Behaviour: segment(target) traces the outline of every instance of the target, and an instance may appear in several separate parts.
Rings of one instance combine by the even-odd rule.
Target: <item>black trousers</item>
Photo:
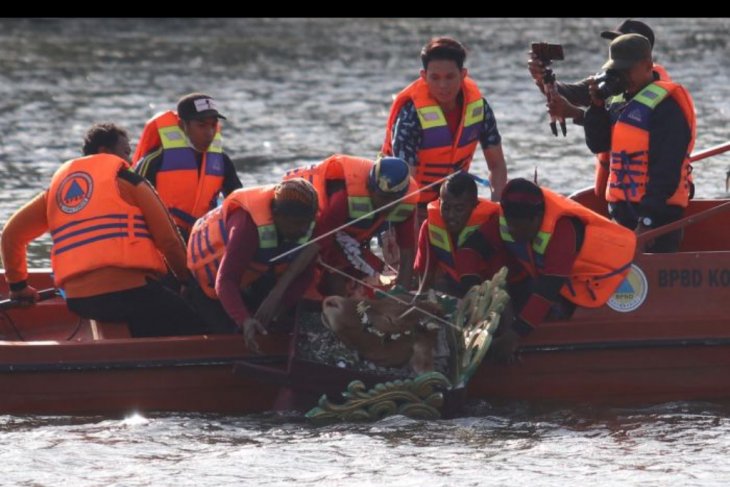
[[[178,295],[155,280],[148,278],[146,286],[83,298],[69,298],[66,303],[69,309],[84,318],[112,322],[127,322],[132,337],[174,336],[203,334],[207,332],[204,322],[190,306]]]
[[[616,222],[625,227],[634,230],[638,224],[638,204],[621,201],[614,203],[609,203],[609,212],[611,216]],[[645,252],[650,253],[665,253],[678,252],[683,235],[683,229],[679,229],[668,233],[658,237],[649,245],[645,248]],[[684,208],[677,206],[672,206],[666,205],[664,209],[653,216],[652,229],[681,219],[684,213]]]

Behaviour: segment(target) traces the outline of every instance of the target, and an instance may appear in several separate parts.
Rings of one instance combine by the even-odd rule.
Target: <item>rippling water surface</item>
[[[597,33],[617,25],[621,19],[108,19],[4,20],[0,24],[0,223],[46,185],[60,162],[78,155],[85,130],[95,121],[113,121],[127,128],[135,141],[151,114],[172,107],[180,94],[200,90],[215,96],[228,119],[223,128],[226,147],[245,185],[275,181],[288,168],[320,160],[336,151],[372,157],[380,147],[391,96],[413,79],[420,67],[419,49],[431,35],[453,35],[469,47],[468,70],[483,89],[496,114],[511,176],[530,176],[537,166],[541,182],[565,194],[592,184],[592,164],[579,127],[569,124],[567,138],[551,136],[541,97],[524,67],[530,41],[563,42],[567,59],[554,65],[558,78],[570,81],[598,71],[606,57],[607,43]],[[639,410],[545,409],[522,405],[496,408],[481,403],[468,418],[427,423],[395,417],[374,425],[314,428],[292,416],[221,417],[213,416],[134,416],[122,420],[86,418],[0,417],[0,484],[5,485],[348,485],[556,485],[726,485],[730,480],[730,412],[725,405],[669,404]],[[655,53],[676,80],[686,85],[694,96],[698,117],[697,150],[727,141],[730,113],[730,68],[727,62],[729,19],[650,19],[657,38]],[[722,197],[730,156],[718,156],[695,164],[698,197]],[[30,246],[31,265],[49,265],[47,237]],[[481,154],[471,167],[479,175],[487,173]]]

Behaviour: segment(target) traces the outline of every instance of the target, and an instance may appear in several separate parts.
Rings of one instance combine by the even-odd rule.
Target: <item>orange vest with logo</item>
[[[392,140],[392,130],[401,109],[407,101],[412,101],[416,108],[422,132],[422,138],[415,167],[415,178],[420,188],[460,170],[468,171],[478,142],[485,115],[485,110],[483,97],[475,82],[467,76],[462,83],[463,102],[461,119],[455,135],[450,132],[444,113],[436,100],[429,95],[427,83],[420,78],[412,83],[397,95],[391,108],[386,128],[386,135],[381,151],[385,155],[393,155]],[[429,202],[438,198],[438,187],[421,192],[419,202]]]
[[[690,154],[694,146],[696,135],[696,121],[694,107],[691,97],[684,87],[672,82],[656,81],[643,89],[629,101],[612,128],[610,172],[606,192],[606,200],[610,202],[621,201],[640,202],[645,194],[648,181],[649,156],[649,128],[654,109],[667,97],[671,96],[679,105],[691,130],[691,137],[683,163],[678,187],[665,204],[684,207],[688,206],[691,180]]]
[[[155,116],[146,124],[134,155],[135,167],[138,171],[143,161],[143,156],[153,148],[162,146],[162,161],[156,177],[156,189],[161,199],[167,206],[177,226],[188,232],[196,219],[215,206],[217,196],[222,188],[224,177],[224,162],[220,127],[211,145],[203,155],[202,166],[198,168],[196,151],[189,146],[186,135],[178,126],[179,118],[175,112],[168,111]]]
[[[243,276],[240,285],[243,290],[267,272],[273,272],[279,276],[300,252],[295,252],[271,264],[270,259],[294,247],[307,242],[311,237],[313,224],[308,234],[299,241],[285,244],[279,242],[271,210],[275,185],[262,186],[236,190],[226,198],[221,206],[212,210],[196,221],[191,233],[187,249],[187,265],[195,277],[205,294],[213,299],[218,299],[215,290],[215,284],[220,262],[224,254],[228,236],[225,224],[227,216],[233,207],[239,207],[248,212],[258,229],[258,249]]]
[[[373,211],[373,207],[368,188],[369,175],[374,162],[368,159],[345,155],[334,155],[319,164],[295,169],[286,173],[284,180],[299,177],[305,178],[312,183],[318,193],[321,212],[329,205],[329,198],[326,191],[326,184],[328,180],[344,179],[348,204],[348,223]],[[365,218],[344,228],[343,232],[347,233],[358,241],[363,242],[373,236],[385,222],[398,223],[405,221],[413,212],[418,201],[418,194],[413,194],[402,201],[388,212],[381,212],[376,215]],[[406,194],[414,193],[419,188],[411,176]]]
[[[605,198],[606,186],[609,174],[610,156],[610,152],[602,152],[597,155],[595,167],[594,188],[594,193],[600,198]],[[672,81],[666,69],[661,64],[653,63],[653,71],[657,73],[660,81]],[[622,94],[611,98],[605,102],[609,105],[613,103],[624,103],[624,96]]]
[[[120,169],[129,167],[125,161],[113,154],[97,154],[68,161],[57,170],[52,179],[48,192],[46,216],[53,243],[51,251],[51,260],[56,287],[62,287],[66,281],[84,273],[107,267],[136,268],[164,275],[167,268],[153,241],[145,220],[139,208],[131,205],[122,199],[117,184],[117,175]]]
[[[544,264],[544,255],[558,220],[563,217],[576,217],[583,223],[585,230],[583,242],[577,256],[567,283],[561,290],[561,295],[575,304],[585,307],[599,307],[607,301],[629,272],[636,246],[636,237],[634,232],[611,221],[574,201],[542,188],[545,201],[545,211],[542,223],[536,237],[529,243],[516,242],[510,234],[502,210],[500,216],[500,233],[507,249],[515,256],[533,277],[541,275]]]
[[[459,234],[455,243],[447,229],[441,215],[440,200],[436,200],[428,204],[427,211],[427,225],[431,255],[436,258],[438,267],[450,275],[458,283],[461,278],[456,269],[456,252],[479,227],[499,212],[500,205],[479,197],[477,206],[473,210],[463,229]],[[492,276],[482,276],[486,279]]]

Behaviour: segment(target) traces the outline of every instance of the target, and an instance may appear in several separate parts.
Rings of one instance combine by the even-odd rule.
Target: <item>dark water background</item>
[[[551,19],[0,19],[0,223],[46,185],[60,162],[79,155],[83,134],[94,121],[114,121],[128,129],[134,144],[145,122],[153,113],[172,107],[180,94],[201,90],[215,96],[228,119],[223,128],[226,149],[233,158],[244,185],[274,182],[289,167],[315,162],[337,151],[371,157],[379,150],[391,96],[413,79],[420,67],[419,49],[431,35],[453,35],[471,50],[466,64],[496,113],[510,176],[530,176],[537,165],[541,182],[565,194],[591,184],[593,165],[579,127],[568,124],[568,137],[556,139],[549,132],[542,99],[526,71],[526,51],[531,41],[562,42],[567,59],[554,66],[559,79],[571,81],[598,71],[607,56],[607,43],[597,33],[617,25],[621,19]],[[237,485],[398,486],[523,485],[726,485],[730,480],[730,410],[724,405],[677,403],[642,409],[547,408],[521,404],[496,408],[484,402],[464,419],[426,423],[396,417],[374,425],[314,428],[287,414],[246,417],[195,416],[131,416],[125,419],[85,418],[0,417],[0,485]],[[698,118],[697,150],[727,141],[730,100],[728,32],[730,19],[648,19],[656,34],[655,56],[694,96]],[[695,164],[695,180],[700,198],[722,197],[730,156],[718,156]],[[33,266],[49,265],[47,237],[30,246],[30,261]],[[481,154],[471,166],[477,175],[487,174]]]

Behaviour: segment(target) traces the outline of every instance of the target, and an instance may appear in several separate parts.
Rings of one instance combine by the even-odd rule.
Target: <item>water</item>
[[[541,97],[526,71],[526,51],[531,41],[563,42],[567,59],[554,65],[559,79],[571,81],[597,71],[606,59],[606,42],[596,34],[618,24],[621,19],[70,19],[37,20],[4,19],[0,27],[0,223],[45,186],[61,161],[78,156],[84,131],[95,121],[113,121],[125,127],[135,139],[152,113],[173,107],[180,94],[200,90],[215,96],[228,120],[223,127],[226,149],[233,158],[244,185],[273,182],[288,168],[317,161],[337,151],[371,157],[379,150],[391,96],[413,79],[420,67],[419,49],[431,35],[449,34],[463,41],[470,51],[467,67],[484,91],[497,116],[510,176],[530,176],[537,165],[541,182],[565,194],[592,184],[593,162],[583,142],[582,129],[569,123],[567,138],[552,137]],[[294,485],[465,485],[536,483],[542,485],[584,485],[590,482],[612,485],[725,485],[730,479],[726,458],[730,452],[730,411],[723,405],[677,403],[633,410],[478,405],[466,418],[425,423],[396,417],[374,425],[313,428],[291,414],[241,417],[155,415],[122,419],[92,418],[0,417],[0,485]],[[682,19],[650,19],[656,34],[658,60],[693,93],[698,117],[697,150],[727,141],[730,115],[730,68],[727,64],[729,19]],[[717,156],[695,164],[697,195],[702,198],[722,196],[729,156]],[[30,246],[29,259],[31,266],[49,265],[46,236]],[[476,174],[486,176],[486,166],[480,153],[471,167]]]

